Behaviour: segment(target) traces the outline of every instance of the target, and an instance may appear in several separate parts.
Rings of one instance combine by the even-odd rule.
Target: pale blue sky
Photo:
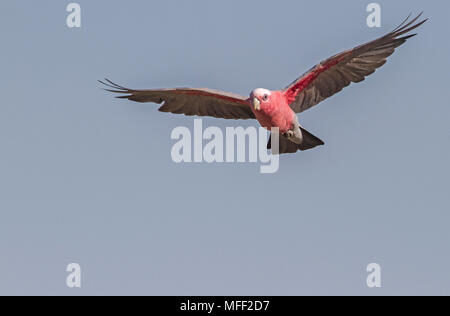
[[[367,1],[78,1],[82,8],[82,28],[70,29],[65,25],[67,1],[8,1],[0,2],[0,30],[2,39],[0,129],[0,294],[130,294],[171,295],[450,294],[449,213],[450,110],[448,85],[450,46],[447,39],[449,5],[444,2],[404,1],[378,1],[382,6],[382,29],[370,29],[365,25]],[[155,105],[116,100],[100,89],[96,80],[106,77],[133,88],[151,88],[183,86],[206,87],[245,94],[257,87],[281,89],[320,60],[393,30],[408,14],[423,10],[430,20],[413,39],[399,49],[386,65],[362,84],[352,86],[299,117],[302,124],[326,143],[322,148],[282,157],[278,174],[261,175],[257,164],[174,164],[170,158],[172,128],[193,125],[193,118],[159,113]],[[67,289],[65,266],[74,261],[82,266],[82,289]],[[367,289],[365,267],[372,262],[381,263],[383,288]],[[257,123],[204,119],[204,126],[250,126]]]

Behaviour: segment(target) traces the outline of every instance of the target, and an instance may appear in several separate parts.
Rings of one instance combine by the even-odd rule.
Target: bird
[[[319,63],[283,89],[272,91],[268,89],[258,88],[251,91],[250,96],[246,97],[237,94],[204,88],[174,88],[154,90],[138,90],[126,88],[107,79],[98,81],[105,86],[106,91],[121,94],[116,97],[142,103],[149,102],[160,104],[159,111],[190,116],[206,116],[225,119],[256,119],[261,126],[271,131],[278,129],[279,145],[278,151],[271,148],[271,138],[268,143],[267,150],[272,149],[272,154],[285,154],[308,150],[325,144],[322,140],[310,133],[300,125],[297,115],[307,110],[339,92],[352,83],[357,83],[362,81],[386,63],[388,57],[394,53],[395,49],[403,44],[409,39],[417,35],[409,33],[425,23],[428,19],[417,22],[424,12],[411,19],[411,13],[397,28],[385,35],[369,42],[337,54]]]

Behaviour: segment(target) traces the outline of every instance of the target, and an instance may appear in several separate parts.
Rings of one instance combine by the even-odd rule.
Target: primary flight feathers
[[[255,118],[247,101],[248,98],[239,95],[205,88],[198,89],[186,88],[163,89],[157,90],[135,90],[122,87],[106,79],[106,82],[100,81],[102,84],[106,85],[116,90],[105,89],[111,92],[126,94],[118,97],[138,102],[151,102],[159,104],[164,103],[159,109],[160,111],[178,114],[206,116],[229,119],[246,119]]]
[[[297,113],[302,112],[319,103],[323,100],[333,95],[349,85],[353,82],[355,83],[363,81],[366,77],[375,72],[376,69],[382,66],[386,63],[388,57],[393,54],[396,48],[406,42],[406,40],[418,34],[403,35],[415,29],[425,23],[428,19],[423,20],[417,24],[413,24],[423,15],[421,13],[408,23],[410,16],[397,28],[386,35],[375,40],[346,51],[340,53],[318,64],[286,88],[286,92],[288,96],[292,109]]]

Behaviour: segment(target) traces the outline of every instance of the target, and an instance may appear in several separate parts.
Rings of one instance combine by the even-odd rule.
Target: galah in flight
[[[395,49],[417,34],[406,34],[428,21],[426,19],[416,23],[422,13],[410,21],[410,16],[396,29],[384,36],[362,45],[335,55],[316,65],[284,89],[275,91],[259,88],[252,91],[249,98],[231,93],[209,89],[181,88],[154,90],[137,90],[125,88],[106,79],[107,83],[99,81],[111,89],[105,90],[125,95],[117,97],[138,102],[151,102],[159,104],[164,103],[158,111],[179,114],[205,116],[228,119],[257,119],[262,126],[270,131],[273,127],[279,129],[279,153],[294,153],[300,150],[307,150],[325,143],[304,129],[299,123],[296,113],[301,113],[337,93],[352,83],[361,82],[378,68],[386,63],[386,58],[392,54]],[[270,139],[267,148],[272,148]]]

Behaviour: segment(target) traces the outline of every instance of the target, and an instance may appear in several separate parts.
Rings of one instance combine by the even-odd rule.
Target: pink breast
[[[281,133],[284,133],[290,129],[291,129],[292,119],[292,113],[287,112],[285,111],[281,111],[272,116],[270,116],[266,114],[261,111],[255,111],[255,115],[259,123],[265,128],[269,130],[273,127],[277,127],[279,128]]]

